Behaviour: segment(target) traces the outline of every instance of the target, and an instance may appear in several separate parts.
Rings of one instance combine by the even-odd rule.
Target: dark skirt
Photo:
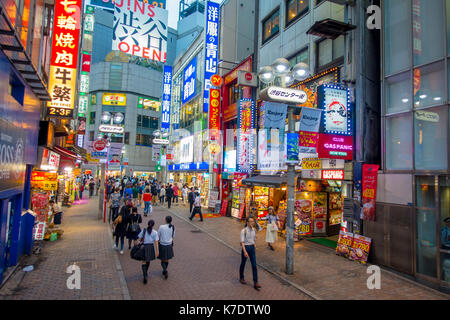
[[[149,262],[155,260],[156,258],[154,246],[153,244],[144,244],[144,255],[145,259],[144,260],[145,262]]]
[[[159,244],[159,254],[158,259],[163,260],[169,260],[173,258],[174,256],[173,246],[171,245],[163,245]]]

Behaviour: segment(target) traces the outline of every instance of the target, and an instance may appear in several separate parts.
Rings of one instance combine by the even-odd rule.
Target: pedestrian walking
[[[113,248],[113,249],[117,249],[119,245],[119,239],[120,241],[120,254],[123,254],[124,241],[126,234],[129,215],[131,214],[132,204],[131,200],[128,200],[126,205],[125,205],[121,208],[118,216],[114,221],[113,227],[115,226],[114,234],[115,236],[115,244]]]
[[[177,202],[176,203],[178,206],[179,187],[178,189],[177,183],[175,183],[172,188],[173,190],[173,203]]]
[[[141,206],[143,201],[142,202],[142,197],[145,189],[145,185],[144,182],[141,181],[138,188],[139,192],[138,193],[138,204],[139,208]]]
[[[82,196],[84,191],[84,185],[81,181],[79,184],[79,199],[82,200]]]
[[[138,208],[133,206],[132,211],[132,212],[127,220],[127,225],[126,238],[128,239],[129,249],[131,249],[131,244],[133,240],[133,245],[136,245],[136,241],[138,240],[138,236],[141,231],[140,225],[142,222],[142,217],[138,212]]]
[[[91,198],[92,197],[94,193],[95,183],[93,179],[91,179],[89,183],[89,198]]]
[[[165,200],[166,192],[166,190],[165,185],[162,185],[159,198],[160,204],[163,204]]]
[[[153,205],[157,205],[156,202],[158,193],[157,192],[157,187],[155,183],[154,182],[151,186],[151,190],[152,198]]]
[[[126,202],[128,200],[132,200],[133,193],[132,190],[132,185],[130,184],[129,183],[125,189],[124,194],[124,202]]]
[[[188,191],[189,191],[186,184],[185,186],[184,184],[182,191],[182,200],[184,205],[186,205],[188,201]]]
[[[203,222],[203,218],[201,210],[201,198],[199,193],[197,191],[195,194],[195,198],[194,200],[192,213],[189,219],[192,221],[196,214],[199,214],[200,218],[200,221]]]
[[[119,188],[115,188],[113,193],[111,194],[109,202],[110,210],[109,218],[109,222],[111,222],[111,216],[113,221],[117,218],[119,211],[121,198],[119,190]]]
[[[267,217],[266,234],[266,241],[268,244],[269,250],[270,248],[273,252],[275,250],[272,245],[272,244],[276,242],[277,238],[277,233],[279,229],[278,222],[279,220],[277,215],[275,215],[273,207],[269,207],[268,210],[269,212]]]
[[[161,265],[163,269],[162,273],[166,280],[168,277],[168,273],[167,269],[169,264],[169,260],[174,257],[173,247],[174,243],[174,238],[175,228],[172,224],[172,217],[170,216],[165,217],[166,224],[160,226],[158,231],[159,243],[159,255],[158,257],[161,261]]]
[[[171,204],[174,197],[174,191],[172,187],[172,185],[169,185],[167,189],[166,190],[166,196],[168,204],[168,209],[172,208],[171,207]]]
[[[189,210],[189,214],[192,214],[193,206],[195,198],[194,188],[192,187],[191,186],[190,191],[188,194],[188,197],[189,207],[190,205]]]
[[[148,214],[152,212],[152,205],[151,207],[152,196],[148,187],[145,189],[145,193],[143,194],[144,210],[144,217],[147,217]]]
[[[135,183],[132,188],[132,192],[133,200],[134,205],[138,205],[138,201],[139,189],[137,183]]]
[[[159,257],[158,246],[159,238],[158,233],[153,228],[155,223],[153,219],[148,222],[148,228],[143,229],[140,233],[138,237],[143,241],[144,247],[144,259],[142,263],[143,279],[143,283],[147,285],[147,279],[149,266],[151,261],[155,260],[158,255]]]
[[[258,277],[256,261],[255,243],[257,230],[255,224],[256,226],[256,220],[252,217],[247,217],[245,228],[241,230],[240,235],[240,241],[242,250],[241,253],[240,276],[240,284],[248,284],[245,280],[244,275],[245,266],[247,259],[251,259],[250,260],[252,267],[253,278],[254,284],[254,289],[259,291],[261,287],[258,282]]]

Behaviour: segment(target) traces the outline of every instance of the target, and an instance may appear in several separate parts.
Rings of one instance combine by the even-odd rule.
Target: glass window
[[[345,48],[344,43],[344,36],[341,36],[334,40],[326,39],[321,41],[317,43],[317,59],[318,69],[328,65],[337,60],[344,57]]]
[[[96,112],[90,112],[90,122],[88,123],[92,124],[95,124]]]
[[[418,108],[435,105],[442,105],[446,99],[444,63],[440,62],[420,68],[414,70],[414,107]]]
[[[229,105],[231,105],[237,102],[239,93],[239,89],[237,85],[238,84],[233,84],[233,85],[229,87]]]
[[[440,262],[441,260],[441,266],[442,280],[450,283],[450,253],[442,252]],[[448,227],[449,228],[450,230],[450,227]]]
[[[450,0],[446,0],[446,9],[447,27],[447,52],[450,56]]]
[[[344,36],[341,36],[334,40],[333,41],[333,60],[335,60],[341,57],[344,57],[345,53],[345,40]]]
[[[386,165],[388,170],[408,170],[412,169],[412,139],[411,135],[412,131],[412,123],[411,114],[403,115],[402,116],[390,117],[386,119]]]
[[[444,56],[444,22],[443,20],[444,4],[442,0],[413,0],[413,29],[414,65],[420,65],[437,59]]]
[[[434,278],[437,276],[436,263],[436,255],[437,251],[436,242],[436,215],[434,210],[417,210],[417,272]]]
[[[263,43],[265,42],[279,33],[280,12],[279,7],[276,11],[263,21]]]
[[[141,141],[141,136],[143,135],[139,134],[136,134],[136,145],[141,145],[142,144]]]
[[[305,48],[297,54],[291,58],[289,60],[291,67],[293,67],[297,64],[300,63],[304,63],[309,65],[309,55],[308,48]]]
[[[130,136],[130,133],[129,132],[125,132],[124,143],[126,144],[130,144],[129,140]]]
[[[384,21],[385,27],[384,31],[385,41],[385,73],[390,74],[406,69],[411,65],[410,42],[410,32],[411,28],[410,17],[410,8],[411,0],[386,0],[384,3]]]
[[[447,166],[448,130],[447,126],[448,110],[447,105],[446,107],[421,110],[416,111],[414,120],[415,126],[415,166],[417,170],[446,170],[448,165]]]
[[[444,220],[450,217],[450,176],[443,176],[439,178],[439,188],[440,210],[440,218],[441,244],[441,248],[448,250],[450,250],[450,222],[445,222]]]
[[[150,121],[149,117],[145,116],[143,116],[142,126],[145,128],[150,128],[150,123],[149,119]]]
[[[288,0],[286,4],[286,8],[287,12],[286,15],[286,25],[288,25],[299,17],[306,13],[308,10],[308,6],[309,0]]]
[[[90,131],[89,134],[89,141],[94,141],[94,137],[95,131]]]
[[[386,114],[396,113],[411,110],[411,86],[410,73],[406,72],[401,74],[391,77],[386,80]]]
[[[122,88],[122,65],[120,64],[112,64],[110,65],[109,84],[109,89],[112,90],[121,90]]]
[[[436,205],[435,204],[435,176],[423,176],[416,178],[416,207],[423,208],[434,209]]]

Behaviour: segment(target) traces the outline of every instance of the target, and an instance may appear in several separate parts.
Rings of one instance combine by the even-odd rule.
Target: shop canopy
[[[242,184],[244,185],[251,186],[259,186],[277,188],[287,184],[287,176],[271,175],[258,175],[260,176],[256,176],[242,180]]]

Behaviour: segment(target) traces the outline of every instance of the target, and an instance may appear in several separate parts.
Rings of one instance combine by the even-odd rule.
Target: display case
[[[258,219],[262,219],[266,217],[268,213],[269,201],[269,196],[270,196],[268,187],[254,187],[254,195],[253,197],[254,201],[257,205]]]
[[[341,193],[329,193],[328,206],[329,213],[328,220],[329,227],[328,228],[328,235],[334,235],[339,234],[340,227],[343,220],[343,199]]]

